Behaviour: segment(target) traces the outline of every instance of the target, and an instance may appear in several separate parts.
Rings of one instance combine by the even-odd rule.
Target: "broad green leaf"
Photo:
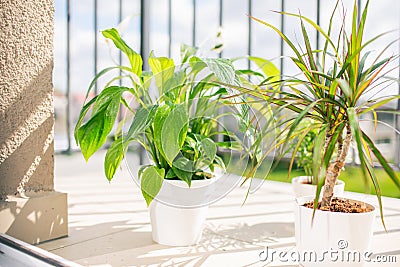
[[[188,127],[188,121],[189,119],[184,106],[182,105],[177,105],[170,112],[165,119],[161,129],[161,134],[160,139],[161,147],[160,147],[168,163],[171,165],[173,161],[178,154],[183,145],[187,133]]]
[[[163,180],[164,180],[165,170],[162,168],[160,169],[154,166],[150,166],[145,169],[142,174],[141,179],[141,188],[142,194],[145,199],[147,206],[149,206],[151,202],[156,196],[159,192],[162,186]]]
[[[236,81],[236,73],[233,65],[231,61],[226,59],[218,58],[206,58],[201,60],[207,65],[211,72],[215,74],[215,75],[221,82],[229,84],[237,84]]]
[[[144,132],[151,124],[155,115],[158,105],[157,107],[156,105],[149,108],[140,108],[136,113],[131,125],[129,129],[126,137],[127,139],[134,138],[139,134]]]
[[[154,131],[154,142],[157,149],[165,158],[165,154],[162,148],[162,131],[164,124],[165,121],[167,117],[171,111],[171,107],[168,105],[161,105],[163,106],[159,106],[155,114],[154,121],[153,119]]]
[[[152,51],[151,53],[148,60],[149,65],[152,71],[155,78],[156,84],[157,87],[161,90],[160,95],[162,95],[165,90],[165,86],[166,82],[174,76],[175,66],[173,59],[172,59],[165,57],[154,57],[154,55]]]
[[[215,142],[209,138],[204,138],[206,139],[201,140],[201,145],[207,157],[209,158],[211,162],[213,162],[216,155],[217,149]]]
[[[77,130],[77,139],[83,155],[86,160],[104,144],[108,135],[111,131],[115,122],[118,112],[123,91],[129,90],[125,87],[112,86],[105,89],[99,95],[94,103],[92,115],[86,123]]]
[[[98,96],[96,96],[83,106],[80,112],[78,120],[75,126],[74,133],[74,137],[77,145],[79,145],[78,131],[81,126],[86,115],[96,100]]]
[[[103,30],[102,33],[105,38],[107,38],[111,39],[117,48],[119,49],[127,56],[131,66],[132,70],[132,72],[136,74],[139,78],[141,75],[143,62],[141,56],[129,47],[121,37],[118,32],[115,28],[110,28],[112,29]]]
[[[185,96],[186,95],[181,93],[181,91],[182,87],[187,86],[189,85],[185,85],[186,81],[184,80],[187,78],[186,74],[184,70],[180,70],[175,72],[172,78],[169,79],[163,86],[163,91],[164,95],[161,96],[162,101],[169,101],[173,103],[180,103],[186,100]]]
[[[151,72],[147,71],[143,71],[141,78],[143,86],[143,89],[146,90],[150,87],[151,83],[151,81],[152,77],[153,77]]]
[[[171,108],[171,107],[167,105],[163,105],[157,109],[153,123],[154,125],[154,130],[155,144],[157,148],[166,160],[171,167],[173,161],[178,154],[183,145],[187,133],[188,125],[188,116],[185,109],[184,105],[176,105]]]
[[[124,157],[124,155],[126,151],[127,145],[121,137],[114,141],[107,151],[104,162],[104,168],[105,174],[108,180],[111,181],[114,176],[116,171]]]
[[[192,56],[189,60],[190,66],[192,70],[194,76],[195,76],[201,71],[208,66],[203,62],[203,60],[196,56]]]
[[[188,185],[190,188],[193,174],[195,170],[193,161],[191,161],[184,157],[179,158],[173,162],[172,167],[173,172],[177,175],[180,180],[185,181]]]
[[[153,166],[154,165],[144,165],[140,167],[138,171],[138,179],[140,180],[143,174],[143,172],[144,172],[146,168]]]
[[[174,172],[172,168],[170,169],[169,169],[165,177],[165,179],[167,179],[176,178],[177,176]]]
[[[280,80],[280,71],[271,61],[258,57],[249,56],[248,59],[254,62],[262,71],[267,77],[271,77],[270,81],[273,82]]]

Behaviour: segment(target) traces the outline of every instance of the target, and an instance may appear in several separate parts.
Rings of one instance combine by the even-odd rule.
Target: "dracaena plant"
[[[124,157],[130,143],[136,142],[143,146],[152,160],[152,164],[141,167],[138,174],[141,184],[142,193],[148,205],[159,192],[164,179],[180,179],[190,186],[192,180],[211,178],[215,167],[225,169],[224,160],[217,154],[218,148],[241,149],[241,143],[234,132],[218,128],[217,121],[222,117],[232,114],[240,118],[240,123],[245,124],[247,111],[244,104],[236,104],[236,111],[220,113],[218,108],[224,104],[223,96],[228,94],[227,90],[216,83],[216,81],[235,84],[239,81],[231,61],[226,59],[200,58],[196,55],[197,49],[186,45],[181,46],[181,61],[179,65],[175,64],[173,59],[165,57],[156,57],[152,51],[148,60],[151,71],[142,71],[143,60],[140,55],[130,48],[115,28],[102,31],[103,36],[114,44],[128,59],[129,66],[112,66],[101,71],[94,78],[90,86],[75,129],[75,138],[86,160],[102,147],[109,136],[113,136],[114,140],[106,153],[104,164],[106,179],[111,180]],[[111,78],[100,93],[88,101],[89,93],[100,78],[114,70],[119,70],[122,74]],[[118,121],[118,114],[122,105],[128,111],[122,123],[130,127],[117,127],[116,132],[112,131]],[[138,105],[137,109],[132,108],[127,101],[133,98]],[[120,79],[130,86],[115,85]],[[216,135],[222,135],[224,140],[218,143]],[[158,92],[154,93],[154,84]],[[243,129],[249,128],[242,125]]]
[[[340,1],[337,1],[331,15],[329,26],[327,30],[323,29],[312,20],[299,14],[287,13],[280,13],[284,16],[298,17],[301,28],[302,45],[292,40],[276,27],[265,21],[253,17],[253,19],[273,30],[282,38],[293,54],[290,58],[302,74],[292,77],[268,77],[260,82],[254,83],[252,87],[236,88],[271,105],[274,115],[274,122],[280,132],[277,136],[276,146],[281,149],[279,159],[288,153],[292,153],[290,169],[302,142],[312,130],[318,129],[314,142],[312,172],[314,178],[318,185],[314,205],[316,209],[322,186],[325,186],[321,204],[323,209],[328,209],[332,198],[334,185],[344,165],[350,147],[353,142],[358,155],[365,182],[372,181],[380,206],[380,211],[382,215],[381,192],[378,180],[374,172],[374,156],[380,164],[396,186],[400,189],[400,182],[393,169],[373,140],[360,126],[360,117],[368,113],[372,113],[377,123],[376,109],[391,101],[398,99],[399,95],[380,97],[374,97],[373,90],[383,90],[393,80],[386,77],[391,70],[398,67],[396,63],[397,56],[383,57],[384,53],[394,42],[390,43],[374,56],[368,49],[372,43],[387,33],[381,34],[367,41],[363,37],[366,23],[369,1],[367,1],[363,9],[354,1],[354,8],[352,13],[350,29],[348,29],[343,16],[339,32],[333,32],[333,23],[335,16],[340,16],[338,9]],[[323,49],[314,48],[310,41],[306,26],[318,31],[324,41]],[[307,127],[301,127],[303,120],[311,120],[312,124]],[[290,144],[295,140],[294,148]],[[358,22],[359,11],[361,16]]]

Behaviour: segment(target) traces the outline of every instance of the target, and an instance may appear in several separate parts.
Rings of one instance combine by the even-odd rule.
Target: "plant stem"
[[[340,172],[344,166],[346,157],[349,150],[352,139],[352,135],[351,131],[350,126],[348,126],[346,136],[343,142],[338,141],[338,154],[335,162],[329,165],[327,171],[325,181],[323,198],[322,199],[321,207],[329,207],[333,194],[333,190]]]

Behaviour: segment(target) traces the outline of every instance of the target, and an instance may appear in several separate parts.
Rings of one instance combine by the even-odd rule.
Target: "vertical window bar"
[[[172,0],[168,0],[168,56],[171,57],[172,51]]]
[[[317,25],[320,25],[320,15],[321,11],[320,8],[321,10],[320,0],[317,0]],[[320,36],[320,32],[318,31],[316,31],[316,46],[317,50],[319,50]],[[317,59],[319,55],[319,54],[318,52],[317,55]]]
[[[122,18],[122,0],[119,0],[119,10],[118,17],[119,23],[121,26]],[[121,50],[119,50],[118,61],[119,65],[122,65],[122,54]],[[122,71],[120,68],[119,73],[120,77],[122,75]],[[122,83],[122,80],[119,80],[119,84],[121,87]]]
[[[400,168],[400,136],[399,134],[395,134],[395,154],[395,163],[396,167]],[[400,131],[400,127],[399,116],[398,114],[394,114],[394,118],[395,118],[394,122],[394,126],[397,131]],[[400,111],[400,99],[398,99],[397,102],[397,108],[396,106],[397,111]],[[398,93],[400,96],[400,82],[398,85]],[[400,41],[398,41],[398,45],[399,53],[400,55]],[[400,30],[399,31],[398,29],[399,39],[400,37]],[[399,70],[398,76],[400,77],[400,67]],[[399,19],[399,29],[400,29],[400,17]],[[398,61],[400,65],[400,57],[398,60]]]
[[[97,75],[97,68],[98,48],[97,44],[98,32],[98,21],[97,23],[98,17],[98,1],[96,0],[94,0],[94,22],[93,20],[94,26],[94,75]],[[95,82],[94,87],[94,91],[97,96],[98,91],[97,82]]]
[[[65,152],[68,154],[71,153],[71,135],[70,114],[70,98],[71,100],[70,93],[70,0],[66,0],[67,18],[67,36],[66,61],[67,59],[66,66],[66,96],[67,100],[66,111],[66,118],[67,144],[67,148]]]
[[[281,37],[280,40],[280,57],[281,55],[280,61],[280,65],[281,77],[283,76],[284,68],[284,62],[283,58],[284,50],[284,41]],[[285,23],[285,16],[283,15],[281,15],[281,29],[280,29],[282,33],[284,33]],[[281,11],[284,12],[285,10],[285,0],[281,0]]]
[[[192,32],[192,46],[195,47],[196,45],[196,0],[193,0],[193,15]]]
[[[223,35],[222,31],[223,21],[223,0],[219,0],[219,34]],[[222,58],[223,54],[223,50],[226,44],[222,43],[222,48],[218,54],[218,58]],[[223,140],[223,135],[219,134],[218,133],[217,138],[218,142],[222,142]],[[217,126],[219,132],[222,132],[223,130],[222,124],[218,123]],[[221,119],[224,120],[224,118]],[[218,112],[220,112],[219,110]]]
[[[143,68],[144,70],[148,70],[148,66],[149,44],[149,35],[150,27],[149,23],[150,23],[149,19],[150,13],[150,0],[141,0],[141,21],[140,32],[141,36],[140,47],[140,52],[143,59]]]
[[[220,34],[222,34],[223,18],[223,0],[219,0],[219,26]],[[222,44],[223,46],[218,56],[220,57],[218,58],[221,58],[223,53],[223,49],[225,45],[226,44]]]
[[[122,27],[121,23],[122,21],[122,0],[119,0],[119,8],[118,17],[119,23]],[[122,121],[123,117],[122,109],[123,105],[121,104],[120,103],[120,108],[118,116],[119,121]],[[118,62],[121,67],[122,64],[122,53],[120,49],[119,51],[118,58]],[[122,70],[120,69],[119,69],[119,75],[121,78],[122,74]],[[119,86],[122,86],[122,79],[119,79]],[[121,30],[122,32],[122,29]]]
[[[252,50],[252,20],[250,16],[252,15],[252,0],[248,0],[248,16],[249,14],[248,21],[248,48],[247,53],[250,57]],[[249,59],[248,61],[248,69],[250,69],[251,65],[251,63]]]
[[[143,60],[143,70],[149,70],[148,60],[149,52],[149,48],[150,14],[150,0],[140,0],[141,6],[141,15],[140,17],[141,21],[140,28],[140,37],[141,35],[140,44],[140,53]],[[139,164],[143,165],[145,162],[146,157],[143,150],[142,146],[139,146],[138,151],[139,160]]]

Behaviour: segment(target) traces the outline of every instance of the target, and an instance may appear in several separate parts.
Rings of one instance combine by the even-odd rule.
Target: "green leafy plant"
[[[123,74],[111,78],[101,93],[84,103],[75,130],[75,138],[82,151],[83,156],[87,160],[103,146],[108,136],[114,135],[114,139],[105,156],[104,169],[107,179],[111,180],[120,165],[131,142],[136,142],[142,145],[151,158],[153,164],[141,167],[138,174],[143,195],[148,205],[159,192],[164,179],[179,179],[191,185],[192,180],[213,178],[211,173],[217,167],[225,169],[224,161],[217,152],[219,148],[242,149],[241,141],[233,132],[218,128],[217,120],[230,114],[238,117],[243,125],[248,119],[246,105],[242,103],[234,106],[236,111],[220,113],[219,109],[224,103],[224,96],[228,95],[227,90],[215,81],[231,84],[239,84],[238,76],[230,60],[217,58],[200,58],[196,55],[197,49],[186,45],[181,46],[181,61],[179,65],[175,64],[173,59],[165,57],[156,57],[152,51],[148,60],[151,72],[142,71],[143,60],[140,55],[130,48],[115,29],[102,30],[103,36],[114,43],[115,47],[125,55],[129,62],[128,66],[113,66],[100,71],[94,78],[89,87],[86,99],[97,80],[112,71],[118,70]],[[118,120],[121,105],[125,107],[128,114],[114,133],[112,131]],[[128,98],[132,98],[140,105],[135,111],[128,103]],[[131,86],[113,85],[120,80],[123,80]],[[217,135],[222,135],[223,141],[218,143]],[[129,129],[124,131],[122,124],[129,125]],[[157,97],[152,92],[155,83]],[[129,123],[129,117],[133,117]],[[243,129],[249,128],[244,125]]]
[[[339,1],[338,0],[332,12],[328,29],[324,30],[312,20],[299,14],[280,13],[284,15],[298,18],[302,33],[302,46],[293,41],[272,24],[253,17],[257,21],[276,32],[290,48],[293,54],[290,58],[301,72],[301,76],[289,77],[268,77],[248,88],[235,87],[274,107],[274,121],[281,134],[277,135],[276,147],[280,148],[279,160],[287,153],[291,153],[291,167],[302,142],[312,130],[317,130],[313,149],[312,172],[314,178],[318,184],[314,206],[316,209],[322,186],[325,186],[321,204],[322,208],[328,208],[332,198],[334,185],[341,170],[345,164],[346,157],[353,140],[356,149],[363,173],[365,183],[372,182],[380,205],[380,211],[382,216],[381,191],[373,167],[375,157],[396,186],[400,189],[400,182],[392,168],[373,140],[359,125],[360,117],[368,113],[373,113],[376,121],[376,109],[393,100],[398,99],[398,95],[379,97],[370,96],[369,92],[383,88],[394,80],[385,76],[391,71],[391,64],[396,62],[398,56],[383,57],[384,53],[395,41],[390,43],[373,57],[373,53],[367,50],[369,45],[388,33],[383,33],[367,41],[363,39],[368,9],[369,0],[361,11],[355,0],[349,33],[344,17],[339,32],[333,32],[333,21],[338,12]],[[323,49],[315,49],[310,42],[306,26],[310,27],[319,32],[324,41]],[[302,122],[309,119],[313,122],[308,128],[301,127]],[[291,144],[293,140],[298,140],[293,149]]]

